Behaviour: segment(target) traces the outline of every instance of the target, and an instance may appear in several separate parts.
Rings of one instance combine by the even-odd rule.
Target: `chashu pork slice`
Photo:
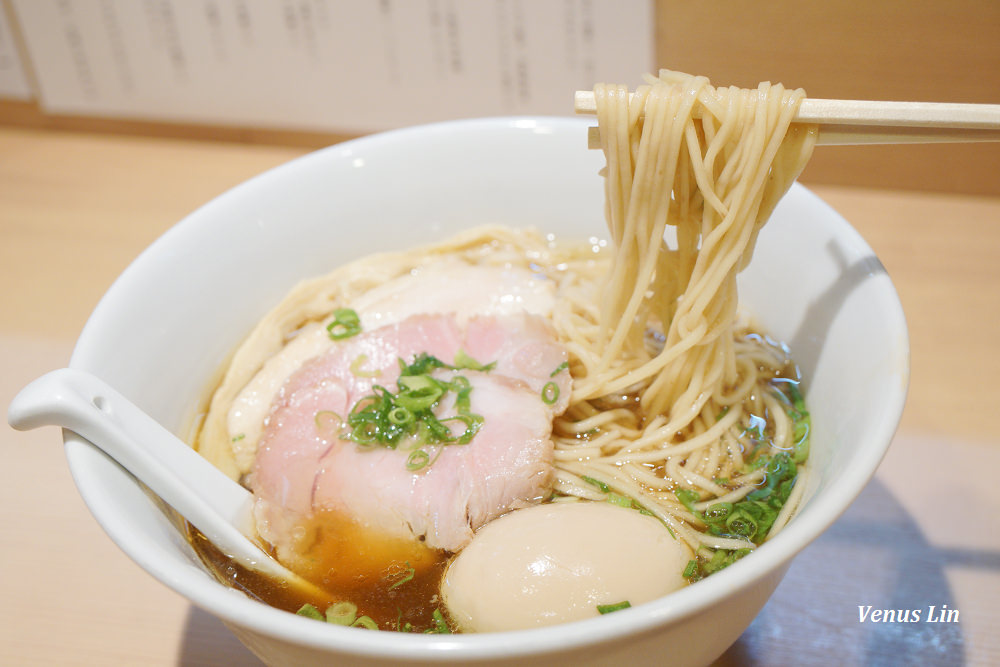
[[[476,316],[463,325],[452,315],[415,315],[397,323],[354,336],[304,365],[284,384],[267,418],[250,482],[256,498],[255,511],[260,534],[281,553],[293,550],[309,518],[331,510],[375,532],[422,541],[431,548],[457,551],[470,540],[475,529],[507,511],[537,502],[547,494],[552,476],[551,420],[568,404],[571,379],[564,365],[568,356],[545,321],[536,315]],[[342,419],[376,384],[396,392],[400,358],[408,363],[421,353],[430,354],[450,365],[468,357],[493,366],[489,371],[437,369],[434,375],[446,380],[461,373],[471,385],[469,412],[483,416],[482,425],[470,443],[425,447],[434,461],[416,472],[406,468],[414,444],[403,441],[398,448],[362,447],[343,436]],[[441,417],[455,415],[454,394],[448,391],[434,410]],[[454,429],[465,430],[460,421]]]

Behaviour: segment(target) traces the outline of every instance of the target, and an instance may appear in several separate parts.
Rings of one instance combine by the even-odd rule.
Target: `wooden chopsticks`
[[[805,98],[801,104],[795,122],[819,124],[820,129],[817,144],[824,145],[965,142],[987,142],[1000,141],[1000,104],[977,104],[838,100]],[[577,114],[596,114],[596,105],[592,91],[575,91],[575,109]],[[589,140],[591,148],[601,147],[596,127],[591,129]]]

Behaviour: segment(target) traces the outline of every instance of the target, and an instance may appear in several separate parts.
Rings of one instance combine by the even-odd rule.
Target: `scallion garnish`
[[[488,372],[493,370],[496,366],[496,361],[485,364],[481,363],[467,354],[463,349],[459,349],[455,355],[453,369],[467,369]]]
[[[372,619],[366,615],[358,618],[350,625],[353,627],[357,627],[366,629],[371,630],[379,630],[377,623]]]
[[[342,436],[364,446],[382,446],[395,449],[405,437],[412,439],[413,449],[406,461],[407,470],[416,472],[432,464],[441,453],[440,448],[432,459],[425,446],[467,444],[476,436],[484,421],[482,416],[471,412],[471,399],[472,385],[467,377],[457,374],[449,379],[434,377],[430,373],[437,369],[458,370],[460,361],[463,368],[490,369],[494,364],[482,364],[466,355],[451,365],[427,353],[420,353],[408,364],[400,358],[400,375],[397,381],[397,391],[393,392],[380,385],[373,385],[371,394],[360,399],[351,410],[345,421],[346,431]],[[456,414],[439,417],[432,411],[449,392],[454,394]],[[459,422],[465,426],[461,432],[456,433],[448,426],[452,422]]]
[[[699,495],[695,492],[689,489],[679,489],[675,491],[675,495],[678,499],[688,510],[696,515],[700,515],[698,511],[694,506],[700,499]]]
[[[326,611],[325,616],[328,623],[353,627],[378,630],[378,626],[368,615],[357,617],[357,606],[349,602],[339,602],[330,606]]]
[[[758,523],[749,509],[759,507],[755,505],[748,505],[730,513],[725,520],[725,525],[729,534],[744,537],[747,539],[752,540],[758,531]],[[757,514],[760,514],[759,508]]]
[[[614,492],[608,493],[607,502],[615,505],[631,509],[633,505],[632,499]]]
[[[705,548],[699,551],[696,559],[689,561],[682,574],[689,582],[693,583],[730,565],[750,553],[753,549],[747,548],[728,550],[724,549],[714,550]]]
[[[397,406],[387,413],[388,420],[393,424],[397,426],[404,426],[413,422],[415,418],[413,412],[407,408],[402,406]]]
[[[602,605],[597,605],[597,610],[601,615],[610,613],[631,607],[630,601],[626,600],[617,603]]]
[[[446,387],[428,375],[399,377],[398,384],[400,391],[395,397],[396,404],[414,412],[426,409],[434,405],[445,392]]]
[[[432,612],[433,626],[429,629],[424,632],[430,634],[451,634],[451,630],[444,618],[442,613],[439,609],[435,609],[433,613]]]
[[[610,492],[610,487],[605,483],[601,481],[588,476],[582,476],[581,479],[586,482],[593,485],[603,492],[606,493]]]
[[[458,444],[466,444],[470,443],[481,427],[484,421],[483,416],[476,414],[468,414],[460,413],[452,417],[445,418],[440,420],[441,424],[451,421],[459,421],[465,424],[466,428],[464,432],[455,437],[454,442]]]
[[[333,320],[326,328],[331,339],[336,340],[340,340],[351,337],[361,332],[361,327],[360,318],[355,310],[348,308],[338,308],[333,313]]]
[[[766,539],[777,517],[789,498],[797,476],[798,465],[805,462],[809,453],[810,416],[797,381],[781,377],[772,383],[776,395],[782,402],[786,413],[793,423],[793,448],[775,453],[776,448],[769,444],[765,419],[751,414],[749,426],[744,432],[758,442],[747,458],[741,474],[761,470],[765,475],[756,488],[736,503],[713,503],[700,512],[695,505],[701,500],[699,494],[691,490],[681,489],[674,491],[677,498],[691,513],[704,522],[707,532],[714,535],[742,538],[748,541],[748,547],[737,549],[701,549],[683,570],[683,576],[693,582],[730,565],[752,551],[752,545],[759,545]],[[737,477],[715,480],[719,484],[731,485],[740,483]],[[718,416],[720,420],[726,414],[724,409]]]
[[[331,624],[377,630],[379,629],[377,624],[368,615],[357,617],[357,606],[349,602],[338,602],[329,606],[324,615],[312,604],[305,604],[297,610],[296,614],[319,621],[325,621]]]
[[[451,630],[446,621],[440,609],[435,609],[432,615],[432,626],[424,631],[424,634],[451,634]],[[398,615],[397,614],[396,628],[398,632],[409,633],[415,631],[412,624],[408,621],[402,622],[402,610],[397,607]]]
[[[426,467],[430,461],[430,456],[423,448],[412,451],[407,460],[406,465],[407,470],[414,472]]]
[[[343,423],[343,418],[333,410],[320,410],[314,415],[314,420],[317,430],[321,432],[327,431],[331,431],[340,427]]]
[[[569,361],[564,361],[556,367],[554,371],[550,375],[550,377],[554,377],[564,370],[568,369],[569,365]]]
[[[349,602],[337,602],[328,607],[325,613],[326,621],[333,624],[349,626],[354,623],[357,618],[357,606]]]
[[[554,382],[548,382],[543,387],[541,393],[542,401],[548,405],[552,405],[558,400],[560,393],[558,385]]]
[[[787,415],[793,420],[794,426],[793,434],[794,444],[793,462],[797,464],[802,463],[808,458],[809,451],[811,424],[811,417],[805,405],[804,398],[800,390],[798,382],[788,381],[782,384],[780,395],[791,403],[786,408]]]
[[[414,356],[414,361],[410,364],[406,364],[403,359],[399,359],[400,371],[400,376],[412,376],[425,375],[437,368],[450,368],[452,367],[436,357],[425,352]]]
[[[707,532],[714,535],[740,537],[758,544],[762,543],[789,495],[795,479],[797,468],[788,453],[783,452],[773,455],[759,454],[745,468],[746,472],[764,469],[764,480],[759,486],[736,503],[714,503],[701,512],[694,506],[700,499],[696,492],[686,489],[675,490],[675,495],[686,508],[706,525]]]
[[[610,489],[609,485],[598,480],[583,475],[582,479],[595,485],[607,494],[606,498],[606,502],[621,507],[637,511],[641,514],[655,518],[661,522],[671,536],[676,539],[676,534],[669,524],[629,496],[618,493]]]
[[[389,586],[387,590],[392,590],[412,580],[415,575],[415,568],[411,566],[407,560],[406,562],[406,571],[402,577],[390,586]]]
[[[318,608],[311,604],[305,604],[297,610],[296,614],[317,620],[324,620],[323,614],[319,610]]]
[[[781,509],[787,500],[794,484],[797,468],[791,456],[785,452],[772,455],[759,454],[748,463],[744,471],[764,469],[764,479],[760,486],[736,503],[721,502],[712,504],[700,512],[695,505],[700,499],[698,493],[685,489],[676,490],[675,494],[680,502],[693,514],[704,523],[708,534],[740,538],[748,540],[748,547],[734,550],[704,550],[712,555],[705,557],[700,554],[685,568],[683,576],[693,582],[698,580],[735,562],[751,551],[751,545],[759,545],[765,540]]]
[[[733,503],[721,502],[712,505],[705,509],[703,515],[706,521],[716,522],[718,521],[725,520],[733,512]]]

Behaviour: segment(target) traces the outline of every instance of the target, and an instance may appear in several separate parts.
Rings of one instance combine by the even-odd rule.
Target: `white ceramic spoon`
[[[199,530],[221,551],[246,568],[299,586],[301,591],[323,595],[319,588],[287,569],[255,543],[250,511],[252,494],[218,470],[196,452],[122,395],[97,377],[81,370],[66,368],[50,372],[32,382],[17,394],[8,409],[8,422],[14,429],[27,430],[48,425],[61,426],[82,436],[121,465]]]

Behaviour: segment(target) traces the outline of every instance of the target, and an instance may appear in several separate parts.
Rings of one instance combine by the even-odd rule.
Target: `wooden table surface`
[[[843,517],[796,560],[773,598],[743,637],[720,659],[719,665],[951,665],[1000,663],[1000,490],[1000,437],[997,426],[1000,368],[1000,199],[814,186],[814,190],[846,216],[876,250],[898,288],[909,323],[912,349],[912,378],[908,403],[899,432],[875,479]],[[37,376],[68,363],[74,341],[92,308],[113,280],[144,247],[194,208],[236,183],[302,153],[300,149],[0,128],[0,405],[6,406],[18,389]],[[0,665],[258,665],[258,661],[217,621],[140,570],[102,532],[75,491],[55,427],[22,433],[0,426],[0,559]],[[869,605],[876,609],[907,609],[948,608],[960,612],[957,623],[861,623],[858,607]]]

